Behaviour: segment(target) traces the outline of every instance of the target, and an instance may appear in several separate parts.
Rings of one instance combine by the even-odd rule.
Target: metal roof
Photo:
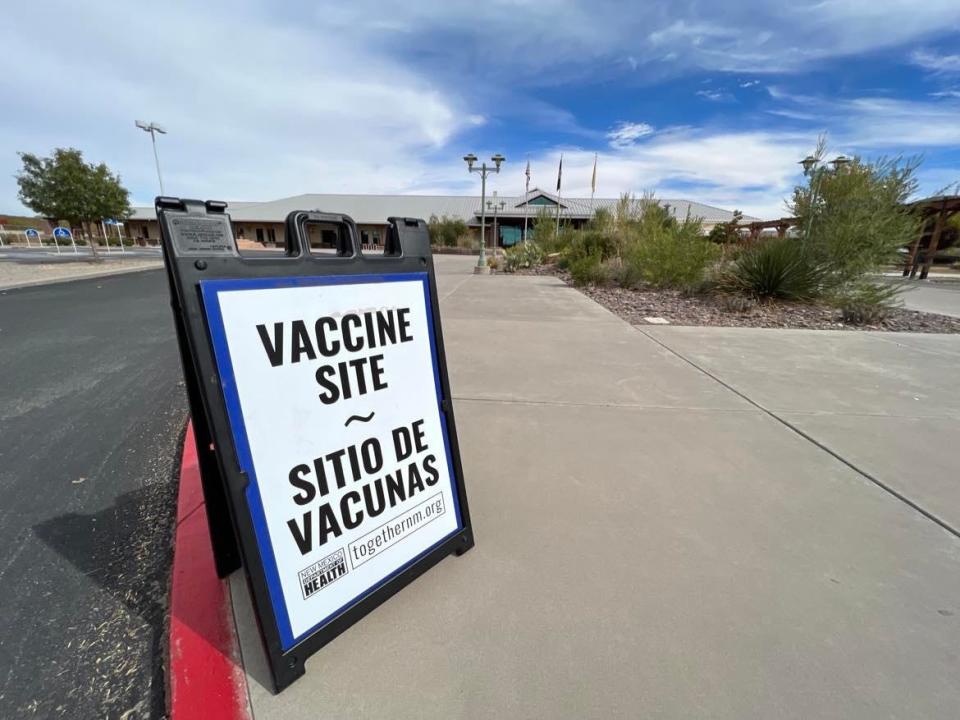
[[[227,211],[235,223],[283,222],[289,212],[296,210],[318,210],[349,215],[359,224],[385,224],[388,216],[427,218],[433,215],[463,220],[469,224],[476,224],[481,212],[481,196],[425,195],[308,194],[304,194],[266,202],[229,202]],[[657,198],[659,204],[670,207],[671,213],[681,219],[688,213],[708,223],[727,222],[734,214],[730,211],[689,200]],[[523,217],[525,210],[524,201],[541,195],[555,202],[558,196],[535,188],[525,195],[498,197],[506,204],[500,213],[501,217]],[[592,215],[590,198],[560,198],[561,218],[588,218]],[[138,207],[133,209],[131,220],[155,220],[154,207]],[[607,208],[613,209],[619,198],[596,198],[593,202],[593,209]],[[532,219],[541,207],[555,213],[555,205],[545,206],[530,205],[528,212]],[[749,221],[757,219],[744,216],[744,220]]]

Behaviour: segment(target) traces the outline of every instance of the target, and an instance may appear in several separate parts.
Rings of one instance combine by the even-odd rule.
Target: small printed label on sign
[[[222,218],[180,216],[169,217],[169,226],[176,250],[178,254],[236,254],[236,249],[226,216]]]
[[[321,559],[298,573],[299,580],[304,599],[308,598],[345,575],[348,571],[344,557],[344,553],[341,549]]]

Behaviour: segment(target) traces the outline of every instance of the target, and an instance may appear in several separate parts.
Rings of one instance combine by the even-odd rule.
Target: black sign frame
[[[348,215],[313,211],[291,211],[285,221],[285,252],[246,256],[238,252],[226,203],[162,197],[155,201],[177,335],[188,396],[217,573],[223,578],[243,566],[276,692],[280,692],[303,674],[306,659],[448,555],[461,555],[475,545],[462,469],[443,341],[433,261],[426,223],[421,219],[391,217],[383,254],[363,254],[356,225]],[[442,406],[455,489],[459,503],[461,529],[395,576],[319,628],[292,648],[284,652],[245,492],[250,479],[241,471],[200,288],[202,280],[296,277],[427,273]],[[310,222],[337,228],[332,254],[312,253],[308,229]]]

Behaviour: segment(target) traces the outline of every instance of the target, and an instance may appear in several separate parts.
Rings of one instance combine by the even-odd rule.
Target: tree
[[[730,221],[718,223],[713,227],[708,235],[708,239],[713,242],[724,244],[739,242],[740,236],[738,229],[739,224],[743,221],[743,213],[738,210],[734,210],[733,215]]]
[[[827,162],[810,172],[807,184],[795,188],[792,200],[788,206],[798,220],[802,240],[812,260],[826,269],[828,284],[840,288],[860,281],[867,275],[896,260],[901,247],[918,235],[920,218],[904,204],[918,189],[915,175],[920,159],[883,158],[870,162],[855,158],[844,165],[832,169]],[[819,161],[825,154],[825,145],[821,139],[816,156]]]
[[[90,225],[106,218],[127,219],[131,213],[128,190],[122,185],[120,178],[103,163],[96,165],[84,162],[81,151],[71,148],[56,148],[51,157],[41,157],[28,153],[19,153],[23,167],[16,177],[19,188],[18,197],[23,204],[53,224],[65,219],[72,227],[81,226],[91,239]],[[95,245],[91,242],[93,253],[97,255]]]
[[[428,231],[430,236],[431,244],[438,246],[454,247],[462,237],[466,235],[468,231],[468,227],[462,219],[454,218],[450,218],[445,215],[441,218],[433,215],[429,218],[428,227]]]

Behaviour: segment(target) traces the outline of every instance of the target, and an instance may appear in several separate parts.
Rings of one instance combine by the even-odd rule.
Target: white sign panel
[[[246,495],[285,651],[368,594],[462,528],[440,399],[439,377],[426,272],[380,276],[211,280],[200,284],[241,468],[251,480]]]

